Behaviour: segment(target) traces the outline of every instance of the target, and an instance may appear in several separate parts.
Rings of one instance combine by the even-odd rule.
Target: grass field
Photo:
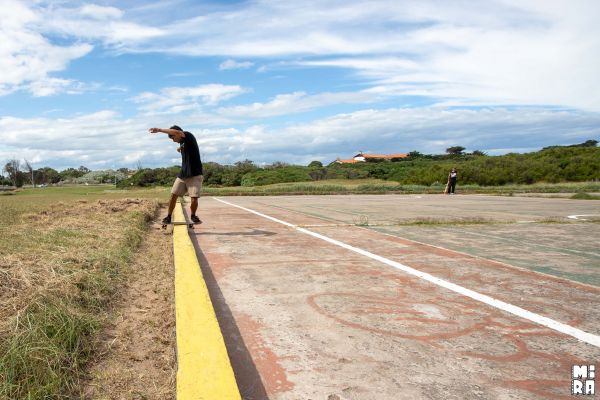
[[[83,367],[93,351],[94,335],[103,325],[107,306],[118,283],[125,275],[133,253],[143,238],[148,221],[154,218],[159,203],[168,197],[168,189],[114,191],[109,186],[30,189],[0,195],[0,399],[17,399],[67,398],[78,385]]]

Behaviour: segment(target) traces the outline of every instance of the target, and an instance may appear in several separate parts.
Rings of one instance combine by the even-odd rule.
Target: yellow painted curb
[[[187,225],[175,225],[173,232],[173,243],[175,270],[176,330],[177,342],[177,400],[242,400],[240,396],[223,338],[192,242],[189,236]],[[182,208],[176,206],[174,214],[174,222],[185,222]]]

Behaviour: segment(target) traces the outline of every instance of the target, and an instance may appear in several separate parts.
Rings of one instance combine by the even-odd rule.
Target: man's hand
[[[180,154],[182,149],[181,148],[181,147],[178,147],[177,150]]]
[[[161,132],[161,129],[159,128],[150,128],[149,131],[149,133],[157,133]]]

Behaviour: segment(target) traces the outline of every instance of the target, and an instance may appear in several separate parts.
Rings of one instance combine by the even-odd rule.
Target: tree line
[[[18,188],[27,185],[48,185],[61,183],[114,183],[115,179],[120,180],[126,179],[131,172],[126,168],[121,168],[117,170],[93,171],[83,165],[78,168],[66,168],[60,172],[50,167],[44,167],[36,169],[32,168],[31,163],[26,160],[23,162],[17,159],[10,159],[3,167],[0,176],[0,185],[5,186],[13,186]]]
[[[306,166],[294,165],[278,161],[265,166],[259,166],[250,160],[239,161],[232,165],[224,165],[214,162],[204,162],[204,184],[215,187],[256,186],[289,182],[314,181],[330,179],[353,179],[374,178],[406,184],[429,185],[446,182],[449,171],[453,168],[458,169],[459,183],[486,186],[499,186],[507,184],[518,184],[596,181],[600,179],[600,149],[596,140],[589,140],[583,143],[565,146],[550,146],[535,152],[519,154],[511,153],[499,156],[490,156],[478,150],[466,154],[462,146],[449,147],[444,154],[423,154],[417,151],[410,152],[407,157],[389,161],[373,160],[352,164],[339,164],[335,162],[325,165],[318,161],[313,161]],[[69,168],[59,172],[48,167],[33,170],[28,162],[22,164],[17,160],[10,160],[4,167],[5,176],[0,176],[0,184],[19,187],[32,181],[38,184],[55,184],[60,182],[89,183],[116,183],[120,187],[170,186],[179,171],[179,166],[156,168],[144,168],[140,165],[135,173],[123,167],[115,171],[90,171],[87,167]]]
[[[512,153],[500,156],[490,156],[481,151],[476,150],[466,154],[463,146],[454,146],[447,149],[445,154],[428,155],[413,150],[407,157],[389,161],[373,160],[352,164],[341,164],[334,162],[325,166],[319,161],[313,161],[306,166],[292,165],[282,162],[260,167],[250,160],[241,161],[231,165],[223,165],[213,162],[204,163],[204,184],[216,187],[245,186],[257,186],[289,182],[316,181],[330,179],[353,179],[374,178],[393,181],[403,184],[429,185],[446,182],[449,171],[453,168],[458,169],[460,183],[487,186],[499,186],[507,184],[529,184],[539,182],[576,182],[600,180],[600,151],[595,140],[589,140],[581,144],[565,146],[550,146],[536,152],[520,154]],[[122,187],[137,186],[171,185],[180,167],[173,166],[168,168],[144,169],[139,171],[131,177],[119,183]]]

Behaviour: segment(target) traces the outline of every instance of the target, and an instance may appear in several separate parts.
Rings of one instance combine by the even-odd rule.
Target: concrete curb
[[[177,400],[203,399],[208,400],[242,400],[240,395],[221,332],[193,245],[188,233],[187,225],[175,225],[173,231],[173,244],[175,271],[176,326],[178,367],[177,374]],[[175,208],[174,222],[184,222],[183,206]]]

